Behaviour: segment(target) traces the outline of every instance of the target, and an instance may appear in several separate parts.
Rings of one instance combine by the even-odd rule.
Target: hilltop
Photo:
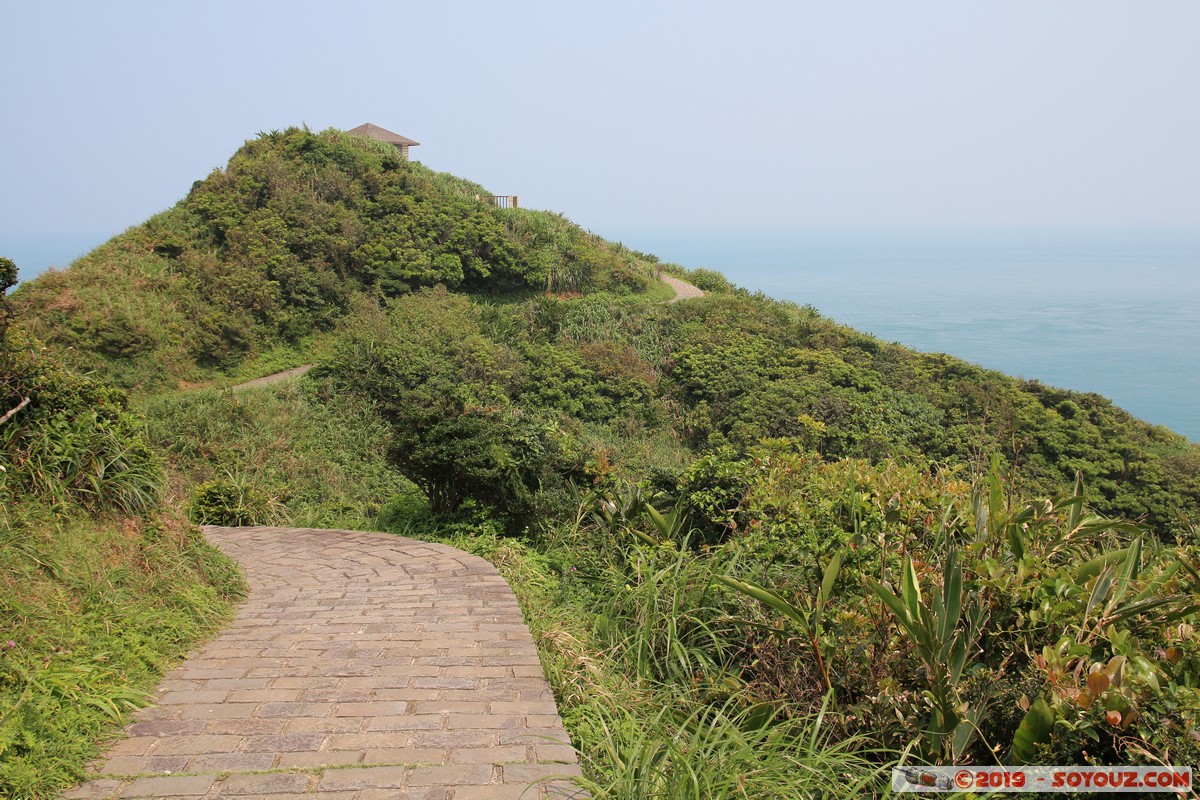
[[[478,199],[491,196],[482,186],[405,161],[391,144],[330,130],[319,134],[291,128],[258,136],[234,154],[227,166],[198,181],[176,206],[121,234],[62,271],[52,271],[22,286],[11,301],[29,331],[63,352],[72,365],[142,393],[210,379],[272,349],[292,347],[331,327],[360,302],[393,297],[432,285],[492,296],[521,292],[646,291],[654,266],[646,257],[600,239],[555,214],[521,209],[500,209]]]

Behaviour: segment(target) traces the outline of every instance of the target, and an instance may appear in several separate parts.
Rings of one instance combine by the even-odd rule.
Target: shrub
[[[0,355],[0,408],[25,407],[0,427],[0,466],[4,466],[4,480],[0,490],[8,493],[7,503],[21,497],[39,498],[59,508],[75,503],[92,510],[113,510],[129,514],[145,513],[158,503],[165,482],[160,458],[146,443],[143,420],[128,409],[125,393],[69,371],[42,347],[41,343],[16,330],[7,331]]]
[[[703,268],[697,268],[686,273],[686,278],[698,288],[711,293],[730,293],[734,291],[734,285],[722,274],[714,270]]]
[[[187,509],[189,519],[198,524],[207,524],[233,526],[243,526],[261,524],[269,520],[270,504],[257,488],[242,475],[231,473],[224,477],[205,482],[194,488]]]
[[[402,298],[393,303],[386,318],[366,319],[348,330],[335,345],[333,355],[323,369],[344,389],[373,401],[393,430],[388,459],[427,495],[434,514],[453,513],[468,498],[518,518],[532,512],[534,496],[543,480],[553,480],[555,465],[560,465],[560,437],[551,421],[516,404],[513,399],[522,378],[522,366],[516,352],[484,336],[477,311],[467,299],[438,288]]]

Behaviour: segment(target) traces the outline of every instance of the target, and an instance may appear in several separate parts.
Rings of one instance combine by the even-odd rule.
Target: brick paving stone
[[[390,789],[382,790],[378,789],[362,791],[354,795],[354,800],[452,800],[451,790],[443,787],[420,787],[400,790]],[[326,795],[321,795],[318,800],[326,800]]]
[[[564,797],[586,797],[569,782],[532,783],[548,777],[580,774],[529,633],[510,588],[486,561],[452,548],[376,533],[303,529],[207,527],[208,538],[242,565],[252,591],[227,629],[166,676],[158,688],[158,705],[142,710],[96,768],[97,776],[64,796],[75,800],[118,798],[262,798],[266,800],[454,800]]]
[[[144,737],[146,748],[154,743],[158,737],[171,733],[203,733],[206,722],[202,720],[155,720],[148,722],[137,722],[126,728],[126,732],[132,738],[123,740],[121,744],[138,741]]]
[[[320,791],[354,790],[404,787],[409,769],[403,766],[365,766],[360,768],[328,770],[323,773],[319,785]]]
[[[198,719],[203,720],[237,718],[248,718],[253,716],[258,705],[249,703],[198,703],[200,704],[176,706],[181,710],[181,717],[186,720]]]
[[[140,778],[120,790],[119,797],[124,798],[170,798],[203,797],[217,780],[215,775],[150,777]]]
[[[438,765],[445,763],[447,750],[443,749],[402,747],[397,748],[375,749],[367,750],[363,757],[363,762],[369,764]]]
[[[232,775],[224,781],[220,787],[220,797],[232,797],[250,795],[257,797],[291,793],[303,793],[308,789],[310,781],[308,775],[297,773],[275,773],[273,774],[241,775]]]
[[[576,776],[581,774],[577,764],[511,764],[502,766],[504,783],[528,784],[535,781],[553,777],[559,777]]]
[[[106,800],[106,798],[114,797],[121,787],[123,782],[117,779],[94,779],[74,788],[63,795],[64,800]]]
[[[493,765],[526,762],[528,755],[527,747],[519,746],[494,746],[483,748],[475,748],[463,747],[450,750],[449,763],[454,764],[486,764]]]
[[[307,769],[363,763],[363,751],[351,750],[344,751],[316,751],[286,752],[278,755],[276,767],[283,768]],[[393,760],[386,763],[397,763]]]
[[[409,786],[434,786],[487,785],[492,782],[493,770],[491,765],[477,765],[455,765],[416,767],[411,769],[407,777]]]
[[[161,755],[159,756],[113,756],[104,763],[102,770],[104,774],[127,775],[179,772],[184,770],[189,760],[189,756],[183,755]]]
[[[283,720],[278,720],[284,723],[283,733],[355,733],[361,731],[364,723],[363,718],[339,718],[335,717],[313,718],[300,717]]]
[[[274,765],[276,756],[275,752],[267,753],[246,753],[235,752],[227,753],[208,754],[193,756],[188,760],[185,771],[190,772],[208,773],[217,772],[237,772],[258,771],[271,769]]]
[[[129,738],[117,741],[109,749],[110,755],[134,755],[138,756],[143,755],[158,741],[157,733],[146,733],[139,729],[136,733],[131,729]],[[145,726],[167,726],[171,732],[200,733],[204,724],[199,725],[200,730],[189,727],[185,728],[177,728],[181,721],[171,720],[144,723],[131,728],[141,728]]]
[[[204,726],[203,732],[209,734],[260,735],[278,734],[283,732],[288,720],[278,719],[218,718],[207,722]]]

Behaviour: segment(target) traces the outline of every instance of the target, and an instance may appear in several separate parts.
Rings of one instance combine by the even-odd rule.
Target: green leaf
[[[994,535],[999,531],[1003,523],[1004,515],[1003,481],[1002,482],[1000,459],[998,453],[993,453],[991,460],[991,468],[989,476],[989,509],[989,524],[990,532]]]
[[[948,639],[958,624],[962,610],[963,581],[961,568],[958,567],[956,551],[950,550],[944,570],[944,589],[945,599],[944,610],[945,616],[942,622],[942,640]]]
[[[1156,609],[1171,605],[1178,601],[1175,596],[1167,596],[1147,599],[1139,602],[1132,602],[1119,607],[1112,612],[1106,617],[1105,622],[1111,624],[1125,622],[1132,618]]]
[[[1111,569],[1105,569],[1098,577],[1085,608],[1084,619],[1086,619],[1090,616],[1092,611],[1098,604],[1102,603],[1107,596],[1113,579]]]
[[[1039,697],[1031,706],[1015,732],[1012,747],[1012,763],[1018,765],[1027,764],[1036,757],[1038,745],[1050,742],[1054,721],[1054,713],[1044,699]]]
[[[644,510],[661,534],[665,537],[670,528],[669,523],[663,515],[648,503],[644,503]]]
[[[1069,503],[1070,505],[1070,510],[1068,515],[1067,526],[1068,535],[1077,530],[1083,510],[1084,504],[1084,492],[1082,471],[1077,471],[1076,475],[1074,491],[1070,500],[1060,504],[1060,507]]]
[[[960,678],[968,656],[967,639],[964,637],[959,637],[952,642],[951,649],[950,658],[948,663],[949,673],[952,683],[956,683]]]
[[[871,590],[888,608],[900,623],[907,627],[907,611],[902,600],[890,588],[868,577],[864,579]]]
[[[1140,572],[1142,549],[1143,541],[1142,537],[1137,537],[1128,550],[1128,554],[1122,572],[1122,576],[1125,582],[1136,580]]]
[[[1092,577],[1098,575],[1111,564],[1127,557],[1128,553],[1127,549],[1123,549],[1106,553],[1091,560],[1082,565],[1076,572],[1076,582],[1084,583]]]
[[[976,736],[977,732],[977,726],[974,720],[968,719],[960,722],[955,726],[951,738],[951,752],[952,758],[956,763],[960,761],[959,756],[965,752]]]
[[[839,551],[830,561],[827,565],[824,573],[819,596],[820,601],[823,603],[831,597],[836,579],[840,571],[842,564],[844,551]]]
[[[906,618],[910,620],[919,619],[919,611],[922,607],[922,597],[918,578],[912,560],[906,558],[902,582],[904,604],[907,610]]]
[[[722,575],[716,575],[716,580],[729,587],[745,595],[764,603],[799,625],[806,635],[811,631],[807,612],[790,602],[774,591],[754,583]]]

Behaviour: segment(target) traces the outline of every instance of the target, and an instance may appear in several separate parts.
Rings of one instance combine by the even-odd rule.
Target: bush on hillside
[[[62,509],[74,504],[95,511],[110,510],[128,514],[144,513],[157,505],[165,482],[160,458],[145,441],[143,421],[128,409],[125,393],[76,374],[61,365],[41,343],[15,328],[6,331],[0,341],[0,408],[14,413],[0,425],[0,494],[6,507],[23,500],[36,500]]]
[[[548,419],[514,403],[525,380],[525,367],[517,352],[484,336],[477,309],[465,298],[437,288],[396,300],[385,313],[347,330],[339,340],[323,370],[348,392],[360,393],[373,401],[391,428],[390,461],[425,492],[434,513],[453,513],[468,498],[518,518],[530,514],[542,482],[552,479],[561,463],[559,437]]]
[[[260,525],[270,521],[270,508],[267,500],[256,486],[240,474],[230,474],[225,477],[215,479],[199,484],[193,489],[187,507],[188,518],[193,522],[203,525],[240,526]]]
[[[14,262],[7,258],[0,257],[0,338],[2,338],[8,326],[10,318],[10,311],[5,297],[9,289],[17,283],[18,270]]]
[[[747,595],[740,610],[726,597],[671,606],[688,610],[663,623],[656,648],[669,655],[685,649],[693,663],[722,663],[735,653],[731,673],[750,688],[752,699],[802,716],[825,708],[845,731],[866,734],[895,752],[908,747],[932,763],[1193,763],[1200,752],[1194,737],[1200,723],[1200,570],[1200,555],[1194,547],[1163,546],[1143,526],[1098,516],[1086,508],[1082,487],[1054,500],[1024,501],[1013,495],[998,463],[973,486],[954,475],[925,472],[891,462],[877,466],[858,460],[826,461],[790,441],[762,444],[739,461],[708,460],[693,469],[672,514],[639,514],[637,505],[605,497],[598,506],[595,525],[572,539],[575,563],[628,565],[699,544],[696,568],[727,576],[716,580]],[[615,582],[588,574],[587,592],[631,600],[629,576]],[[634,560],[605,530],[658,543]],[[697,538],[679,514],[688,510],[725,536]],[[622,630],[656,609],[633,607],[604,623]],[[732,633],[713,622],[734,616],[747,622]],[[687,625],[699,621],[703,635],[686,639]]]

